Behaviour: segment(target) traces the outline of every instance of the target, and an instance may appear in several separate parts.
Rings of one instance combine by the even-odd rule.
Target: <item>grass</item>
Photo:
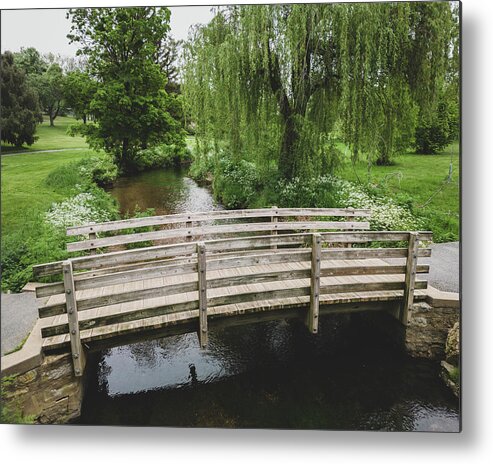
[[[48,186],[45,180],[49,173],[61,165],[80,160],[96,153],[89,149],[84,150],[70,150],[54,153],[25,153],[13,156],[5,156],[1,158],[2,177],[1,188],[1,201],[2,205],[1,216],[2,226],[2,237],[19,231],[29,229],[34,225],[40,213],[48,210],[52,203],[63,200],[68,192]]]
[[[445,241],[458,240],[460,219],[459,143],[450,144],[442,153],[434,155],[419,155],[411,153],[407,153],[396,156],[394,166],[373,166],[369,173],[365,161],[360,161],[353,166],[350,162],[346,163],[343,169],[337,174],[342,178],[356,182],[370,183],[379,187],[389,196],[394,198],[398,201],[409,204],[414,214],[424,217],[429,226],[434,232],[436,241]],[[447,181],[450,162],[452,162],[453,170],[451,181]]]
[[[66,116],[64,117],[60,116],[55,119],[53,127],[50,127],[48,117],[44,115],[44,122],[37,127],[36,134],[39,138],[32,146],[24,146],[20,149],[16,147],[6,144],[1,145],[1,153],[26,152],[42,150],[77,148],[89,148],[84,138],[79,136],[73,137],[69,136],[66,132],[69,126],[77,121],[72,117]]]

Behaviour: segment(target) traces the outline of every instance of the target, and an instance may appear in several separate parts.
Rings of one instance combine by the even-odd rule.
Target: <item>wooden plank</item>
[[[201,348],[206,348],[208,340],[207,319],[207,289],[206,266],[206,248],[204,242],[199,242],[197,245],[197,257],[198,279],[199,314],[199,342]]]
[[[407,326],[408,322],[409,312],[410,311],[414,301],[414,291],[416,287],[416,271],[418,254],[419,240],[419,235],[415,232],[409,232],[408,254],[406,264],[405,286],[404,295],[399,316],[400,322]]]
[[[320,288],[321,253],[321,246],[322,240],[320,234],[312,234],[311,278],[310,285],[310,303],[307,321],[307,325],[310,332],[314,334],[318,333],[319,306]]]
[[[354,242],[352,243],[378,241],[384,242],[391,241],[403,241],[407,242],[409,237],[409,232],[405,231],[390,231],[386,232],[376,231],[356,231],[352,232],[321,232],[323,242],[336,243],[341,243]],[[419,236],[422,241],[430,241],[432,238],[432,232],[426,231],[419,231]]]
[[[86,235],[93,232],[104,232],[131,229],[141,227],[166,225],[190,222],[190,221],[199,222],[218,220],[227,220],[249,218],[255,218],[270,217],[271,214],[268,208],[262,208],[260,209],[234,210],[229,210],[188,213],[184,213],[172,215],[155,216],[143,218],[134,218],[95,224],[89,224],[85,226],[76,226],[67,228],[67,235],[71,236],[82,235]],[[316,217],[369,217],[371,213],[370,209],[362,209],[350,210],[343,208],[278,208],[278,216],[283,217],[297,217],[301,216]]]
[[[335,230],[348,229],[353,230],[369,228],[369,222],[348,222],[320,221],[316,222],[300,221],[292,221],[274,224],[269,222],[238,224],[231,224],[208,226],[197,226],[191,228],[191,236],[201,236],[225,234],[238,233],[271,231],[274,229],[287,231],[298,230],[316,230],[337,229]],[[145,232],[101,238],[90,241],[87,240],[76,242],[67,243],[67,251],[81,251],[90,249],[148,241],[184,237],[185,233],[183,229],[175,229],[173,230],[161,230],[149,232]]]
[[[351,259],[374,258],[406,258],[408,252],[407,248],[364,248],[342,249],[322,249],[322,260],[331,259]],[[418,257],[431,257],[431,249],[427,248],[418,248]]]
[[[77,304],[75,296],[75,290],[72,265],[70,261],[65,261],[63,264],[63,277],[65,289],[66,301],[66,310],[68,318],[68,327],[70,335],[70,341],[72,356],[74,371],[75,376],[79,377],[83,375],[86,360],[80,337],[80,332],[78,320],[78,313]]]
[[[76,290],[81,290],[117,284],[121,283],[130,282],[146,279],[146,280],[161,277],[175,276],[197,272],[197,263],[191,263],[189,264],[175,264],[158,266],[120,272],[81,279],[75,281]]]
[[[197,281],[177,284],[169,285],[141,290],[131,291],[107,295],[103,295],[92,298],[87,298],[79,299],[77,303],[79,312],[89,310],[95,308],[149,298],[156,298],[170,295],[179,294],[191,291],[197,291],[198,287]],[[63,313],[65,305],[62,303],[49,304],[39,308],[39,317],[43,318]]]
[[[377,265],[365,266],[359,265],[357,266],[340,266],[321,269],[321,277],[339,276],[362,275],[375,275],[398,274],[406,274],[406,265]],[[418,265],[416,271],[418,273],[429,273],[429,265]]]

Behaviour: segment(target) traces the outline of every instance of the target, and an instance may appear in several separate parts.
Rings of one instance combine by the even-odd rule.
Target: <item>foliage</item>
[[[94,115],[96,122],[90,124],[76,126],[79,133],[85,136],[91,147],[102,148],[106,151],[113,154],[118,165],[125,170],[131,170],[131,161],[137,151],[164,142],[168,133],[181,134],[180,124],[168,113],[170,98],[165,90],[166,78],[156,61],[158,53],[169,32],[169,21],[170,13],[167,8],[145,7],[141,8],[117,8],[71,9],[68,15],[72,21],[71,32],[68,36],[71,42],[79,43],[81,47],[77,53],[86,57],[88,72],[98,80],[98,88],[92,99],[89,111]]]
[[[233,162],[228,156],[224,156],[218,163],[215,169],[214,175],[213,188],[215,193],[226,208],[242,208],[247,206],[252,202],[258,191],[261,185],[260,175],[255,164],[241,159],[238,163]]]
[[[54,121],[60,113],[64,107],[64,90],[65,76],[59,64],[53,62],[42,75],[31,76],[31,81],[35,86],[38,92],[43,109],[49,115],[50,126],[54,126]]]
[[[1,79],[1,86],[0,90],[1,96],[1,140],[19,147],[25,144],[32,145],[36,139],[35,135],[36,125],[42,121],[42,117],[37,93],[27,82],[24,72],[17,68],[14,62],[14,56],[9,51],[1,55],[0,69]]]
[[[441,98],[436,110],[430,117],[424,118],[416,129],[415,142],[416,152],[422,154],[435,154],[441,151],[449,144],[457,139],[459,123],[459,115],[458,104],[452,100],[445,97]]]
[[[90,110],[90,104],[97,89],[97,84],[86,72],[78,71],[78,70],[67,74],[64,84],[64,96],[67,106],[72,109],[77,119],[82,119],[85,124]]]
[[[295,178],[290,181],[280,180],[278,191],[279,198],[277,202],[278,206],[283,207],[305,207],[309,208],[330,207],[336,207],[338,200],[338,179],[330,176],[322,176],[306,182],[299,178]]]
[[[353,183],[333,176],[322,176],[313,179],[308,183],[296,178],[288,182],[281,180],[279,184],[279,196],[278,205],[288,207],[317,207],[321,208],[340,207],[346,208],[350,207],[367,209],[371,210],[370,226],[372,230],[421,230],[424,224],[419,218],[415,217],[407,207],[398,204],[389,197],[379,195]]]
[[[131,160],[131,165],[135,170],[140,171],[157,168],[162,168],[180,164],[189,161],[191,156],[186,144],[183,142],[180,146],[174,145],[166,145],[164,144],[150,148],[139,150]]]
[[[45,181],[46,185],[59,192],[64,193],[78,191],[83,185],[83,188],[90,188],[92,183],[102,186],[110,184],[116,179],[118,172],[118,168],[106,154],[101,156],[91,156],[76,162],[69,163],[58,167],[49,173]]]
[[[276,160],[280,176],[288,180],[297,177],[307,178],[324,174],[324,163],[332,153],[324,150],[327,138],[340,134],[356,160],[363,153],[379,164],[389,164],[395,152],[411,145],[418,116],[434,109],[437,93],[449,68],[449,54],[457,28],[453,25],[458,21],[449,4],[438,2],[365,3],[349,3],[282,5],[245,5],[219,8],[210,24],[195,29],[192,39],[185,47],[184,90],[196,128],[196,135],[204,152],[225,147],[237,162],[241,156],[261,167]],[[256,154],[248,159],[247,154]]]
[[[20,51],[14,54],[15,62],[17,67],[21,69],[28,75],[40,75],[46,71],[48,67],[48,63],[42,57],[38,50],[33,47],[21,47]]]
[[[113,211],[104,207],[104,201],[93,192],[81,192],[76,195],[60,203],[53,204],[50,210],[45,215],[45,221],[54,227],[63,231],[69,227],[83,225],[92,222],[106,222],[111,220],[114,216]]]
[[[0,392],[1,396],[0,413],[0,423],[5,424],[35,424],[35,417],[31,415],[24,416],[18,406],[12,403],[7,406],[8,398],[7,392],[15,383],[16,375],[11,375],[7,376],[2,376]]]

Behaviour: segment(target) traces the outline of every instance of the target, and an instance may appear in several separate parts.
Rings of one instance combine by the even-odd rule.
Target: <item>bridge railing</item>
[[[420,241],[431,240],[431,232],[345,232],[303,233],[232,238],[164,245],[79,257],[62,262],[36,266],[35,272],[40,276],[62,274],[61,281],[36,288],[36,293],[40,302],[39,313],[41,318],[53,317],[42,331],[45,349],[59,349],[71,346],[76,374],[83,371],[83,344],[113,337],[124,337],[140,331],[153,330],[186,323],[196,325],[201,345],[206,346],[209,320],[286,308],[306,306],[306,324],[314,334],[318,329],[319,306],[332,304],[371,301],[400,301],[399,319],[405,324],[417,290],[426,288],[426,281],[416,279],[416,274],[428,273],[430,267],[417,261],[432,254],[430,249],[419,246]],[[394,242],[395,247],[375,247],[383,242]],[[346,244],[355,246],[347,249]]]
[[[215,211],[135,218],[68,228],[67,236],[85,236],[82,240],[66,244],[68,251],[103,250],[113,247],[122,247],[132,244],[146,242],[168,243],[216,238],[223,236],[237,236],[238,234],[259,235],[283,233],[295,231],[340,230],[369,230],[370,210],[347,208],[273,208]],[[158,229],[142,231],[143,228]]]

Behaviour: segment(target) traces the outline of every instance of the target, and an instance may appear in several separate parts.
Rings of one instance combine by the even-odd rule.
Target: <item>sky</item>
[[[43,54],[50,52],[64,56],[75,56],[78,47],[74,44],[70,45],[66,36],[69,32],[71,22],[66,17],[67,9],[42,9],[34,10],[1,10],[1,52],[8,50],[14,52],[19,51],[21,47],[34,47]],[[181,40],[187,38],[189,26],[197,23],[206,24],[212,19],[211,6],[191,6],[189,7],[170,7],[171,13],[171,33],[174,38]]]

